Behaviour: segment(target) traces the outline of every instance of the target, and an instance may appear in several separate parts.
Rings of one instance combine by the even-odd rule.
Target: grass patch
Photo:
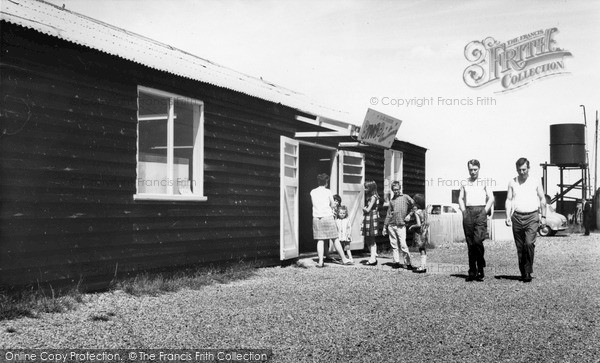
[[[236,263],[224,266],[197,267],[179,271],[152,273],[141,273],[132,277],[114,280],[111,284],[110,290],[122,290],[130,295],[137,296],[147,295],[156,296],[165,293],[179,291],[183,289],[197,290],[212,284],[225,284],[230,282],[249,278],[255,275],[257,268],[263,266],[258,263],[249,263],[241,261]],[[79,286],[70,290],[62,290],[57,292],[51,287],[46,291],[40,287],[21,290],[0,292],[0,320],[8,320],[23,317],[37,317],[41,313],[60,313],[75,309],[83,300],[84,294],[79,291]],[[101,316],[92,316],[93,321],[107,321],[111,317]]]
[[[122,290],[127,293],[134,296],[140,296],[145,295],[156,296],[165,293],[179,291],[183,289],[199,290],[203,287],[217,283],[224,284],[235,281],[249,278],[255,275],[257,268],[263,266],[256,263],[249,263],[242,261],[224,266],[217,266],[199,267],[183,271],[171,272],[145,273],[140,274],[133,277],[120,280],[113,282],[111,290]]]
[[[41,287],[36,288],[32,288],[16,291],[5,291],[0,294],[0,320],[7,320],[22,317],[36,317],[41,313],[52,313],[63,312],[75,309],[77,305],[83,301],[83,295],[79,292],[78,288],[67,290],[56,293],[51,287],[49,292],[44,291]]]

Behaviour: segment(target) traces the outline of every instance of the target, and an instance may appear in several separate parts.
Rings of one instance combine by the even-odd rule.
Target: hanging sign
[[[402,122],[401,120],[392,117],[374,110],[368,109],[362,126],[358,138],[361,142],[389,149],[392,145],[396,135]]]

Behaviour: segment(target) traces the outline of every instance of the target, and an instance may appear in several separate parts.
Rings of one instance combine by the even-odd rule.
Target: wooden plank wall
[[[396,140],[392,146],[396,150],[403,151],[403,189],[404,193],[413,196],[416,194],[421,194],[426,196],[426,188],[425,184],[426,176],[426,149],[406,142]]]
[[[0,184],[0,283],[5,286],[33,283],[61,284],[81,282],[91,288],[101,288],[116,273],[243,259],[264,261],[271,264],[279,262],[279,135],[293,136],[299,130],[294,110],[235,92],[161,72],[93,50],[3,22],[1,40],[2,127],[9,133],[0,138],[1,165]],[[205,104],[205,192],[208,202],[147,202],[133,201],[136,185],[137,85],[142,85],[202,100]]]

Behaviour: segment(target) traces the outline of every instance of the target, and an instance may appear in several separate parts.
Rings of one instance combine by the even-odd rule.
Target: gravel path
[[[512,242],[486,242],[486,257],[488,264],[485,282],[464,282],[464,271],[450,269],[424,274],[414,274],[410,271],[345,267],[323,269],[291,267],[261,269],[252,278],[227,284],[207,286],[198,291],[188,290],[151,297],[134,297],[119,291],[85,296],[86,302],[75,311],[0,322],[0,348],[105,348],[272,349],[275,362],[316,362],[479,361],[570,361],[577,362],[600,361],[600,233],[587,238],[579,235],[540,238],[537,243],[533,282],[526,284],[514,279],[518,274],[516,251]],[[459,244],[429,251],[430,266],[465,266],[467,262],[466,246]]]

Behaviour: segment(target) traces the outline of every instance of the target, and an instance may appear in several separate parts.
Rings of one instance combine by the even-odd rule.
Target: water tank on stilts
[[[580,166],[586,164],[585,126],[584,124],[569,123],[571,124],[560,124],[550,125],[550,163],[558,166],[571,167]]]

